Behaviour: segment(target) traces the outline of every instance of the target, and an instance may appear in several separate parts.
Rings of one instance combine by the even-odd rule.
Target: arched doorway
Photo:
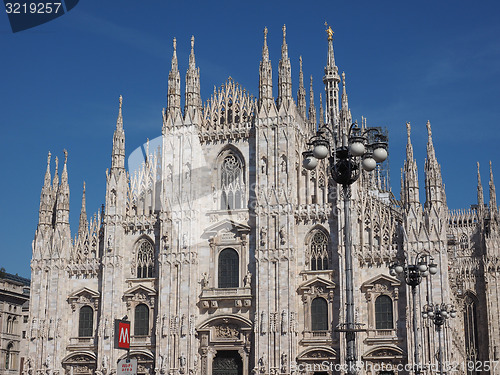
[[[243,375],[243,365],[241,357],[238,351],[226,350],[218,351],[216,355],[213,359],[212,368],[212,375]]]

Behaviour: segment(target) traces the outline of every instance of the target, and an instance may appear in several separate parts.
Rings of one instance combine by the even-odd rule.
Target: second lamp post
[[[357,331],[354,316],[353,272],[352,257],[350,203],[351,191],[350,186],[359,178],[361,166],[367,171],[371,171],[375,169],[377,163],[383,162],[387,157],[387,138],[376,128],[360,129],[355,122],[349,129],[348,133],[342,135],[341,145],[337,146],[338,139],[328,125],[322,126],[308,144],[314,148],[303,153],[303,166],[309,170],[313,170],[318,164],[319,159],[329,158],[329,170],[334,181],[342,186],[344,199],[344,227],[346,294],[346,321],[342,330],[346,335],[346,346],[347,374],[356,374],[355,335]]]
[[[418,331],[417,328],[417,307],[416,303],[417,287],[421,282],[423,277],[427,277],[429,274],[433,275],[438,272],[438,266],[434,262],[433,258],[424,253],[418,253],[412,261],[409,257],[405,258],[403,265],[395,264],[391,267],[390,273],[394,276],[397,274],[404,276],[405,283],[411,287],[413,308],[413,323],[414,345],[414,371],[416,375],[420,373],[419,356]]]

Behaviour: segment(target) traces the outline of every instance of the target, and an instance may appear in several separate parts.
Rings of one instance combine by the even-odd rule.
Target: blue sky
[[[488,195],[488,162],[492,160],[494,173],[500,186],[499,128],[500,68],[500,5],[496,2],[377,1],[341,2],[336,1],[238,2],[190,2],[109,0],[105,2],[86,0],[62,17],[36,28],[13,34],[5,14],[0,19],[2,87],[0,91],[2,135],[0,141],[3,178],[0,187],[0,243],[1,265],[9,272],[29,277],[32,242],[38,218],[39,200],[48,151],[62,159],[64,147],[69,151],[68,165],[71,194],[71,221],[73,234],[77,227],[83,180],[87,182],[87,210],[90,216],[104,201],[105,171],[109,166],[119,95],[124,97],[123,109],[127,156],[137,147],[161,134],[161,109],[166,106],[167,80],[172,52],[172,37],[176,39],[182,81],[187,67],[191,35],[195,36],[196,63],[200,67],[203,102],[230,76],[256,96],[264,26],[269,28],[268,38],[276,94],[277,72],[282,36],[281,26],[286,23],[294,96],[298,86],[298,58],[302,54],[305,78],[313,75],[317,106],[324,88],[321,82],[327,49],[324,21],[333,27],[336,64],[346,73],[349,103],[354,119],[368,118],[368,126],[387,126],[390,134],[390,163],[393,192],[399,197],[399,179],[405,151],[406,136],[405,121],[412,122],[412,138],[418,166],[423,170],[427,137],[425,123],[431,121],[437,158],[441,162],[449,208],[466,208],[476,202],[476,162],[480,161],[486,200]],[[420,185],[423,192],[424,177],[420,173]]]

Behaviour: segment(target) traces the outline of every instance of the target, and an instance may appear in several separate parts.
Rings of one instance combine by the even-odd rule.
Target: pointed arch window
[[[479,358],[479,348],[477,318],[477,305],[475,297],[471,294],[467,293],[465,300],[464,313],[464,323],[465,339],[467,360],[475,363]],[[477,372],[468,370],[468,374],[474,374]]]
[[[147,240],[143,240],[139,245],[138,249],[137,258],[137,278],[149,278],[153,277],[154,265],[154,249],[152,244]]]
[[[134,332],[134,336],[144,336],[149,335],[149,308],[144,304],[138,304],[135,309]]]
[[[218,262],[218,288],[235,288],[239,287],[239,258],[238,254],[235,250],[230,248],[226,248],[220,252]]]
[[[324,298],[318,297],[312,301],[311,308],[311,331],[328,331],[328,306],[327,302]]]
[[[329,243],[327,235],[323,231],[317,230],[313,235],[310,242],[309,246],[310,260],[311,270],[315,271],[318,270],[329,270],[329,258],[328,243]]]
[[[240,157],[233,152],[229,151],[224,155],[220,168],[220,174],[221,204],[221,210],[230,210],[243,208],[244,204],[244,170],[243,163]]]
[[[393,301],[389,296],[385,295],[379,295],[375,301],[375,317],[376,329],[393,329]]]
[[[469,246],[469,242],[468,238],[466,234],[463,234],[460,238],[460,249],[463,250],[467,250]]]
[[[84,306],[80,309],[79,318],[79,337],[89,337],[93,336],[93,309],[89,306]]]

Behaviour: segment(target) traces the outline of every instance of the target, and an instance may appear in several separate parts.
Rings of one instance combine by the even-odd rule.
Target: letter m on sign
[[[130,322],[121,320],[115,320],[115,348],[122,349],[130,349]]]

